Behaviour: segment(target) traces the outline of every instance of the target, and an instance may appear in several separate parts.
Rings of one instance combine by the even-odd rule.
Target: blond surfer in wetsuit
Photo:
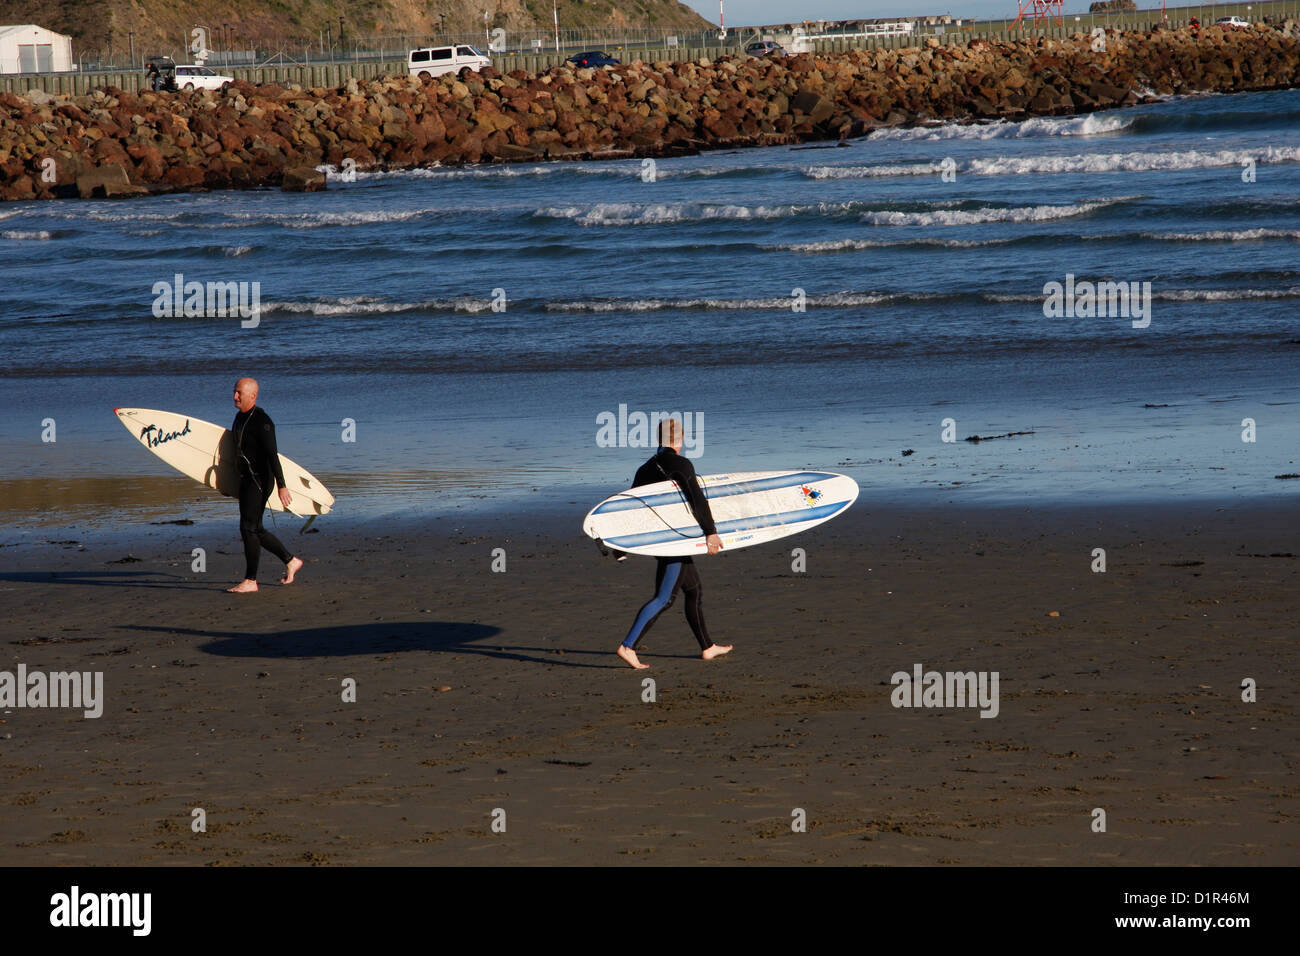
[[[234,387],[234,403],[238,410],[231,428],[238,451],[240,526],[246,561],[245,579],[227,590],[231,593],[249,593],[258,591],[257,575],[261,549],[264,547],[286,563],[286,573],[281,584],[292,584],[304,561],[290,554],[277,537],[263,527],[262,518],[273,487],[277,487],[279,500],[287,511],[293,498],[286,486],[278,454],[273,423],[267,413],[256,405],[259,389],[257,381],[251,378],[241,378]]]
[[[702,585],[692,557],[688,556],[658,557],[654,595],[639,611],[617,654],[634,669],[646,669],[650,666],[640,662],[636,652],[636,645],[659,616],[674,602],[678,590],[684,591],[686,597],[685,614],[700,647],[702,660],[711,660],[732,651],[732,645],[717,645],[709,638],[702,611]],[[639,468],[633,480],[633,487],[669,480],[674,481],[683,493],[697,522],[706,535],[707,554],[714,555],[723,548],[706,498],[697,481],[693,464],[680,454],[683,443],[683,424],[675,418],[660,421],[660,446],[655,455]]]

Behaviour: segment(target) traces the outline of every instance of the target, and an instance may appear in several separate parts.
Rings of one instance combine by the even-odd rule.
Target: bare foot
[[[304,563],[302,560],[296,557],[292,557],[286,566],[286,574],[281,583],[285,585],[293,583],[297,572],[303,567]]]
[[[702,659],[706,660],[710,660],[728,653],[733,649],[733,645],[723,645],[713,644],[702,652]]]
[[[258,591],[258,585],[255,580],[245,579],[238,584],[232,587],[227,589],[227,593],[252,593]]]
[[[635,669],[648,669],[649,665],[640,662],[635,651],[627,646],[620,645],[617,651],[618,656],[624,660]]]

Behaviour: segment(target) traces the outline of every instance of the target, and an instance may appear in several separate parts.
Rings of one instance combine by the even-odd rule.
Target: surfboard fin
[[[628,554],[610,548],[599,538],[595,538],[594,540],[602,556],[608,557],[612,555],[616,561],[621,563],[628,558]]]
[[[305,534],[314,522],[317,516],[314,514],[310,516],[299,531],[300,534]]]

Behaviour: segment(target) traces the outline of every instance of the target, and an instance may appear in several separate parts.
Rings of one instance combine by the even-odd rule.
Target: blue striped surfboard
[[[790,471],[739,473],[699,476],[725,550],[748,547],[799,533],[831,519],[851,506],[859,494],[858,484],[847,476],[829,472]],[[587,516],[583,525],[584,533],[616,551],[653,556],[681,556],[707,553],[704,535],[675,482],[666,481],[626,490],[601,501]]]

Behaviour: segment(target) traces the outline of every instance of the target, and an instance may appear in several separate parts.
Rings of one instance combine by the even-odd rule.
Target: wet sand
[[[845,517],[789,541],[701,560],[707,618],[716,640],[737,644],[730,657],[702,663],[677,602],[641,644],[651,671],[633,672],[612,654],[654,579],[650,559],[614,564],[576,532],[581,515],[456,518],[357,527],[319,521],[320,534],[284,536],[309,561],[298,584],[237,598],[222,591],[242,573],[235,526],[143,527],[132,541],[58,534],[61,544],[0,541],[0,615],[6,650],[0,669],[104,671],[105,709],[99,720],[66,710],[13,709],[0,714],[2,854],[6,864],[505,864],[712,863],[1184,865],[1296,864],[1295,791],[1300,561],[1294,535],[1300,508],[1237,502],[1035,509],[957,505],[873,507],[867,495]],[[892,673],[924,669],[999,672],[1000,714],[988,720],[976,710],[891,707]],[[208,547],[206,573],[190,571],[193,546]],[[1258,682],[1258,702],[1241,702],[1242,678]],[[791,571],[791,548],[806,549],[807,572]],[[1093,548],[1106,549],[1107,572],[1092,573]],[[1107,811],[1106,833],[1091,832],[1094,807]],[[807,811],[807,833],[791,832],[794,809]],[[191,832],[194,807],[206,811],[207,832]],[[356,703],[341,700],[343,679],[356,679]],[[657,701],[643,702],[643,678],[655,679]],[[496,547],[505,548],[506,572],[490,570]],[[278,561],[265,557],[263,582],[279,577]],[[505,810],[505,833],[492,832],[495,809]]]

